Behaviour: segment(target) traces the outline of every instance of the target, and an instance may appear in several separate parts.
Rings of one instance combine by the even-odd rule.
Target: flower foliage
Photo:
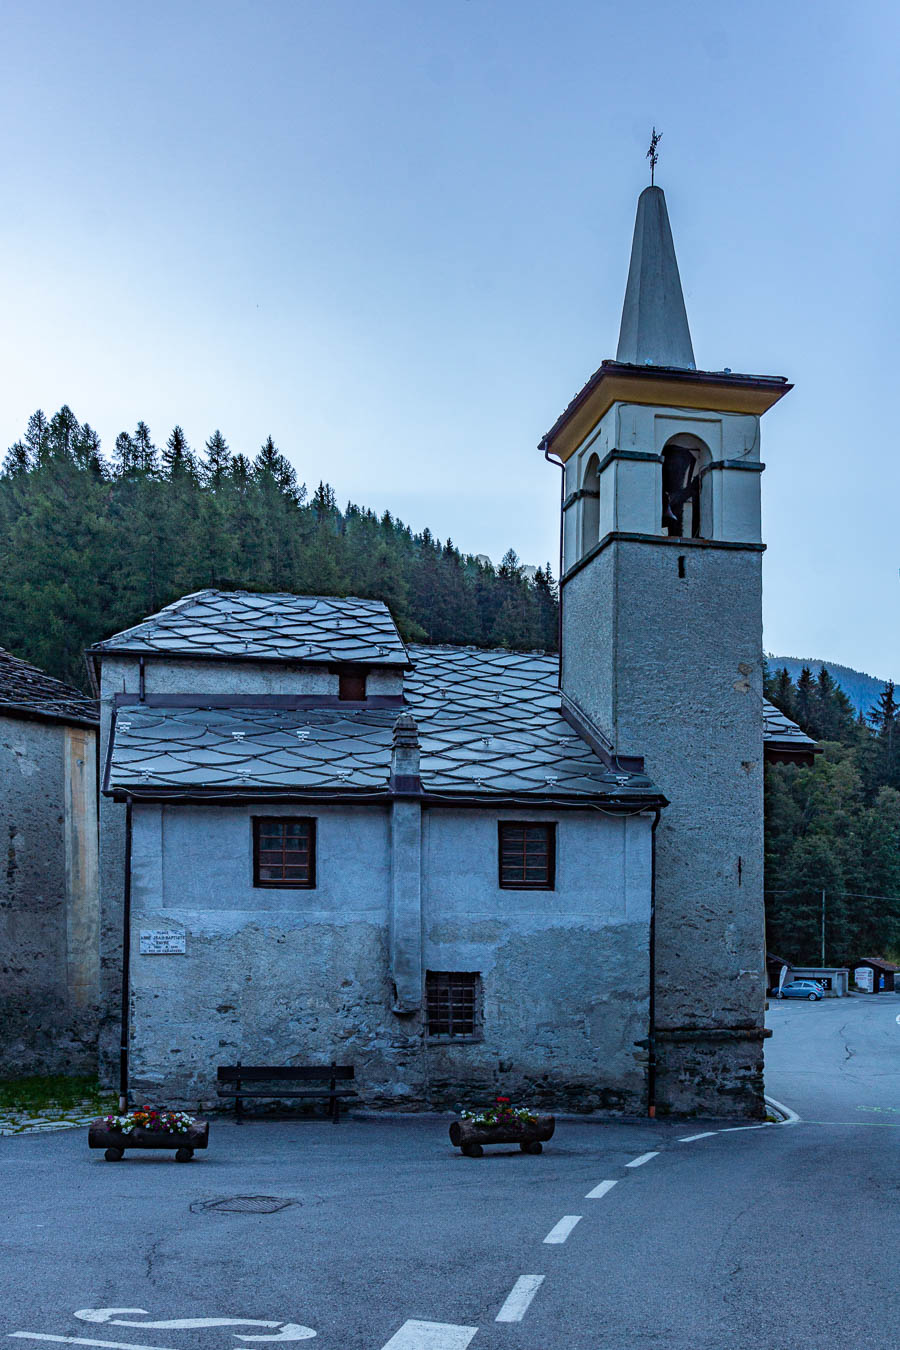
[[[494,1106],[478,1111],[465,1110],[460,1113],[461,1118],[475,1125],[491,1128],[522,1129],[536,1122],[538,1116],[528,1108],[515,1108],[510,1103],[510,1099],[503,1097],[497,1097]]]
[[[104,1122],[108,1127],[126,1134],[131,1133],[135,1128],[181,1134],[186,1133],[195,1122],[193,1117],[184,1112],[161,1110],[147,1106],[136,1108],[124,1115],[107,1115]]]

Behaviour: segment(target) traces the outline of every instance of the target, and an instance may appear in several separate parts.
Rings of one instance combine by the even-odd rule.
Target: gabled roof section
[[[95,656],[118,653],[153,654],[200,659],[228,658],[237,660],[347,663],[374,666],[409,666],[407,652],[388,608],[382,601],[354,598],[300,596],[287,593],[264,594],[210,589],[187,595],[140,623],[93,646],[89,651]]]
[[[47,720],[94,727],[99,723],[97,703],[78,690],[48,675],[32,664],[0,648],[0,715]]]
[[[411,646],[414,669],[405,679],[407,709],[416,721],[421,751],[420,776],[425,795],[450,803],[461,800],[607,805],[650,808],[665,801],[645,774],[612,771],[560,715],[557,658],[542,654],[450,647]],[[265,795],[296,794],[390,796],[392,734],[398,710],[259,707],[204,708],[199,699],[196,707],[133,704],[119,707],[110,752],[105,791],[143,796]]]

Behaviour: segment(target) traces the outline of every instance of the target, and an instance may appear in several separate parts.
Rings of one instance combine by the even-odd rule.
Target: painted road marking
[[[764,1100],[778,1111],[783,1112],[786,1118],[780,1123],[784,1125],[794,1125],[800,1122],[801,1119],[798,1114],[776,1099],[765,1095]]]
[[[737,1132],[749,1130],[756,1130],[770,1127],[770,1122],[766,1122],[762,1123],[741,1127],[724,1127],[720,1132]]]
[[[710,1131],[679,1138],[678,1142],[691,1142],[713,1136],[718,1132],[714,1131]]]
[[[123,1343],[77,1337],[73,1337],[21,1331],[7,1334],[12,1338],[17,1338],[72,1344],[95,1347],[103,1347],[107,1350],[171,1350],[171,1348],[149,1346],[131,1343]]]
[[[559,1244],[564,1243],[574,1228],[581,1219],[581,1215],[567,1215],[562,1218],[550,1231],[543,1240],[544,1244]]]
[[[587,1193],[586,1198],[593,1199],[597,1199],[601,1198],[605,1195],[617,1184],[615,1180],[604,1180]]]
[[[151,1321],[136,1321],[116,1316],[116,1314],[141,1314],[146,1318],[147,1310],[139,1308],[102,1308],[76,1310],[75,1317],[85,1321],[137,1328],[176,1330],[188,1329],[192,1330],[218,1327],[235,1326],[270,1328],[282,1328],[274,1335],[250,1335],[235,1333],[237,1339],[249,1342],[286,1343],[314,1338],[317,1333],[311,1328],[295,1323],[257,1319],[220,1317],[171,1319]]]
[[[625,1164],[626,1167],[633,1168],[643,1165],[658,1155],[659,1151],[652,1151],[643,1154]]]
[[[408,1319],[403,1325],[385,1345],[382,1350],[465,1350],[479,1328]]]
[[[496,1317],[496,1322],[518,1322],[522,1320],[545,1276],[541,1275],[523,1275],[518,1278]]]

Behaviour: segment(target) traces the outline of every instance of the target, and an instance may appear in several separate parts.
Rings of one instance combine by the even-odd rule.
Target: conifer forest
[[[393,517],[352,504],[341,507],[325,481],[309,493],[270,436],[253,456],[234,451],[217,429],[198,452],[177,425],[161,446],[143,421],[117,437],[111,458],[103,454],[97,433],[64,405],[51,419],[37,411],[5,458],[0,486],[0,646],[87,691],[83,649],[188,593],[208,587],[378,598],[387,602],[405,640],[550,651],[557,649],[558,593],[549,563],[529,578],[511,548],[497,568]],[[813,768],[773,765],[766,771],[766,891],[768,947],[796,964],[818,964],[822,958],[823,900],[825,964],[848,964],[863,955],[900,953],[900,710],[889,682],[868,721],[860,717],[824,667],[815,673],[805,668],[795,683],[786,670],[767,673],[766,695],[822,746]]]

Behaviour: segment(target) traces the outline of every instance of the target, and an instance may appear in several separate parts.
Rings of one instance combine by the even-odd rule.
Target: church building
[[[195,1106],[213,1099],[220,1064],[353,1064],[361,1101],[368,1106],[426,1110],[503,1096],[560,1110],[760,1116],[763,1108],[763,755],[804,759],[813,744],[763,701],[759,432],[761,415],[791,388],[783,378],[696,370],[664,197],[654,186],[640,196],[617,357],[602,364],[539,445],[563,474],[560,655],[403,643],[387,607],[379,601],[202,590],[89,650],[102,700],[102,942],[107,1072],[119,1059],[133,1096]]]

